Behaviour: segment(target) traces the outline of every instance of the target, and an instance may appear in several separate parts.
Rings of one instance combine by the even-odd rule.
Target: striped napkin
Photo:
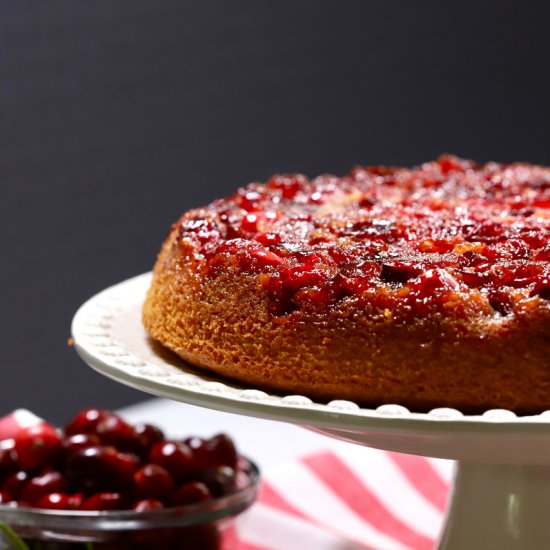
[[[266,472],[259,500],[253,508],[237,522],[232,541],[228,542],[227,549],[237,548],[241,550],[302,550],[309,547],[318,550],[428,550],[434,547],[441,528],[452,475],[452,462],[448,461],[380,451],[353,445],[341,449],[319,452]]]
[[[17,409],[10,414],[0,418],[0,441],[3,441],[7,443],[13,438],[19,429],[24,428],[43,423],[44,420],[25,409]]]

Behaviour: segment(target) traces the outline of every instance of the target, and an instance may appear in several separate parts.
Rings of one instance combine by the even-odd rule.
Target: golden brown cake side
[[[439,407],[455,407],[467,412],[480,412],[492,408],[508,408],[524,414],[550,409],[550,309],[544,285],[545,264],[532,270],[538,276],[521,288],[515,281],[505,287],[507,294],[496,302],[494,289],[487,293],[483,286],[466,285],[449,254],[480,253],[476,240],[455,242],[453,252],[441,252],[438,261],[446,261],[444,268],[429,264],[403,278],[386,256],[372,255],[384,265],[372,277],[382,277],[382,285],[365,286],[327,302],[321,282],[342,276],[341,266],[326,275],[321,264],[315,267],[323,273],[296,290],[290,308],[274,309],[273,281],[284,271],[270,256],[258,267],[244,268],[238,252],[205,251],[205,242],[181,232],[182,224],[210,217],[203,209],[186,214],[173,228],[160,253],[143,312],[144,325],[151,336],[193,364],[258,388],[305,395],[322,400],[345,399],[372,406],[394,402],[418,411]],[[265,246],[262,258],[270,252],[282,256],[282,248]],[[508,265],[516,259],[497,258],[492,265]],[[530,264],[525,257],[519,264],[524,272]],[[463,273],[474,276],[483,268],[474,268]],[[339,208],[332,202],[322,216]],[[421,260],[432,261],[432,250]],[[415,306],[405,301],[415,294]],[[247,251],[247,261],[258,256]],[[292,260],[290,267],[296,270],[299,265]],[[424,285],[419,291],[417,279]]]

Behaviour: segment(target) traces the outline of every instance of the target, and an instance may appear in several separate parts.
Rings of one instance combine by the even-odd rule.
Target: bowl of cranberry
[[[12,439],[0,442],[0,548],[31,549],[79,549],[96,550],[195,549],[203,550],[233,548],[230,535],[232,519],[250,506],[258,495],[259,471],[251,461],[239,455],[231,438],[223,433],[210,438],[190,437],[184,439],[168,439],[158,427],[151,424],[130,425],[113,412],[92,408],[81,411],[61,431],[46,423],[20,429]]]

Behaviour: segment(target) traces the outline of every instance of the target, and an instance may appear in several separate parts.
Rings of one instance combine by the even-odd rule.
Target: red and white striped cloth
[[[235,542],[228,545],[243,550],[302,550],[309,547],[318,550],[428,550],[433,548],[440,532],[452,474],[452,462],[374,450],[350,444],[343,449],[317,453],[264,473],[264,479],[259,501],[236,525]]]
[[[452,463],[448,461],[374,450],[355,445],[348,445],[313,454],[264,472],[260,496],[255,505],[236,522],[235,526],[228,534],[223,547],[228,550],[301,550],[308,548],[320,550],[429,550],[433,548],[441,528],[452,474]],[[20,409],[0,419],[0,441],[13,437],[19,428],[41,423],[43,420],[27,410]]]
[[[0,418],[0,441],[4,441],[12,439],[19,429],[24,428],[43,423],[44,420],[25,409],[19,409],[14,411],[10,414]]]

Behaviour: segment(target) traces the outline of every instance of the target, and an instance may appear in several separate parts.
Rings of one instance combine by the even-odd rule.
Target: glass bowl
[[[61,511],[0,505],[0,548],[39,550],[162,550],[166,549],[175,550],[231,550],[236,547],[231,541],[231,526],[235,517],[250,507],[257,497],[259,485],[259,470],[254,463],[246,459],[241,459],[236,490],[228,495],[197,504],[140,512],[131,510],[117,511]]]

